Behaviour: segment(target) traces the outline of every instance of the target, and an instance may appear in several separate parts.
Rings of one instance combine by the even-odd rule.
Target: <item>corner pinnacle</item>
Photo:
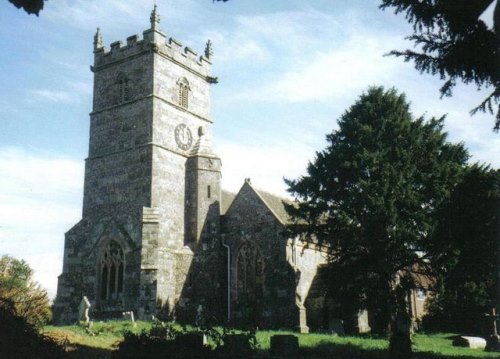
[[[160,17],[158,13],[157,12],[157,8],[156,1],[153,8],[150,18],[151,25],[151,29],[154,30],[159,30]]]
[[[103,42],[102,35],[100,31],[100,28],[98,27],[95,35],[94,36],[94,43],[93,41],[94,46],[94,50],[97,50],[102,48],[103,46]]]
[[[208,40],[206,44],[205,51],[205,57],[209,60],[211,59],[213,55],[213,51],[212,44],[210,40]]]

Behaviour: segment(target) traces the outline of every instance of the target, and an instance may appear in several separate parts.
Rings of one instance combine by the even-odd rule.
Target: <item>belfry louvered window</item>
[[[182,107],[188,109],[189,91],[190,89],[189,84],[186,78],[181,78],[177,83],[179,87],[178,88],[178,104]]]
[[[111,241],[105,248],[101,255],[100,264],[100,299],[104,301],[114,299],[118,299],[123,292],[124,262],[124,255],[123,250],[119,244],[115,241]]]
[[[129,89],[128,78],[122,73],[121,72],[117,79],[118,95],[118,103],[122,103],[129,100]]]

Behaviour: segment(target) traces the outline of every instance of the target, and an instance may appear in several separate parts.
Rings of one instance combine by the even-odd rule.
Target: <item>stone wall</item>
[[[295,304],[295,275],[293,269],[287,261],[286,252],[287,239],[284,233],[284,226],[273,213],[247,181],[236,196],[224,217],[222,229],[226,243],[231,247],[231,313],[233,324],[252,324],[270,328],[290,328],[297,326],[297,308]],[[262,298],[258,299],[257,308],[245,308],[238,287],[238,254],[242,247],[248,243],[255,247],[262,257],[263,267]]]

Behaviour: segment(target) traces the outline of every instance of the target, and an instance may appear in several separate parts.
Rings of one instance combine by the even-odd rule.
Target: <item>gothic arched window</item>
[[[122,103],[129,100],[129,95],[128,78],[122,73],[121,72],[118,76],[117,80],[118,92],[118,103]]]
[[[188,99],[189,95],[188,94],[190,89],[189,84],[186,78],[181,78],[177,83],[179,87],[178,88],[178,104],[182,107],[187,109],[188,107]]]
[[[105,301],[118,298],[123,292],[124,264],[124,255],[123,250],[119,244],[115,241],[110,241],[102,252],[99,264],[100,272],[100,289],[99,296],[101,300]]]
[[[260,252],[256,245],[250,242],[246,242],[241,246],[236,259],[237,263],[236,268],[237,282],[237,295],[239,303],[245,303],[248,305],[255,305],[262,299],[263,295],[264,273],[264,263]]]

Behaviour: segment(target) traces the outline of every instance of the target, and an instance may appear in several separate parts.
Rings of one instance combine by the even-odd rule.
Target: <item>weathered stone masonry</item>
[[[297,240],[288,238],[284,230],[288,219],[281,199],[253,188],[248,179],[236,196],[220,190],[221,160],[212,150],[212,120],[210,116],[210,86],[218,81],[211,74],[212,47],[209,41],[202,57],[159,30],[159,18],[155,8],[151,15],[151,25],[141,39],[136,35],[128,38],[126,44],[114,42],[109,50],[105,49],[99,29],[94,39],[94,96],[90,122],[89,154],[86,160],[82,219],[66,233],[63,270],[59,280],[54,312],[56,323],[77,321],[78,305],[84,294],[92,301],[92,317],[109,317],[133,310],[138,318],[167,317],[193,322],[201,312],[206,320],[280,328],[297,327],[304,331],[308,330],[307,315],[318,319],[324,300],[320,297],[312,301],[318,305],[306,309],[305,302],[318,265],[325,261],[325,256],[316,250],[303,247]]]

